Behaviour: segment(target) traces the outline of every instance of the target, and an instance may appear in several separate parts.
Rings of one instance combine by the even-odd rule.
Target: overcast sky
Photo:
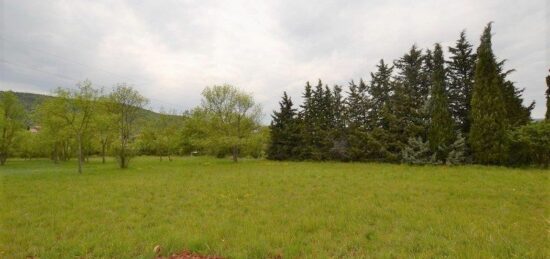
[[[116,82],[128,82],[150,99],[152,108],[176,109],[180,111],[194,107],[200,102],[200,92],[205,86],[228,83],[252,93],[263,106],[266,119],[277,104],[283,91],[287,91],[297,102],[306,81],[315,81],[320,77],[326,84],[345,84],[352,79],[370,79],[369,74],[381,58],[390,61],[402,56],[414,42],[421,48],[432,48],[437,41],[446,47],[455,42],[461,30],[466,29],[469,40],[477,46],[480,33],[487,22],[494,21],[493,49],[499,58],[508,60],[507,67],[518,70],[509,77],[525,90],[525,102],[537,101],[532,117],[541,118],[545,112],[544,103],[545,78],[550,67],[550,8],[546,0],[510,1],[483,0],[453,1],[432,0],[420,1],[337,1],[207,1],[52,1],[0,0],[1,23],[0,42],[0,89],[41,93],[49,93],[58,86],[73,87],[78,80],[89,79],[96,85],[110,89]]]

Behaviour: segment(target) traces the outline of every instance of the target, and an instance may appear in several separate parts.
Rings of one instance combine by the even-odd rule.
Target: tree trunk
[[[238,148],[237,146],[233,146],[232,149],[232,157],[234,162],[238,162]]]
[[[78,173],[82,173],[82,168],[83,160],[82,143],[82,138],[80,134],[79,134],[77,138],[78,144]]]
[[[5,165],[7,158],[6,160],[6,156],[2,155],[0,158],[0,165]]]
[[[104,143],[102,143],[102,152],[101,150],[102,154],[102,162],[104,165],[106,161],[105,160],[105,154],[106,144]]]

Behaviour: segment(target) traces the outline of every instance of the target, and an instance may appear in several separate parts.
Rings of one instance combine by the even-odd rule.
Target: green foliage
[[[137,124],[140,117],[140,112],[149,101],[136,90],[129,86],[123,83],[116,86],[108,97],[107,104],[107,109],[114,117],[117,134],[117,139],[114,150],[118,160],[120,168],[127,168],[130,159],[136,152],[136,148],[134,141],[137,136]]]
[[[447,150],[448,152],[445,163],[448,165],[458,165],[463,164],[467,162],[467,150],[466,141],[464,137],[463,137],[461,133],[457,133],[456,140],[451,144]]]
[[[404,163],[416,165],[433,164],[439,163],[436,156],[436,153],[431,151],[430,145],[428,141],[424,141],[419,137],[415,138],[410,138],[407,144],[403,149],[401,155],[403,164]]]
[[[503,92],[502,82],[494,55],[492,51],[491,40],[491,24],[488,24],[481,37],[481,42],[477,52],[477,58],[475,74],[475,80],[471,103],[471,117],[472,123],[469,137],[469,141],[475,162],[483,164],[502,164],[507,160],[508,150],[508,143],[506,133],[509,127],[509,124],[506,112],[506,104]]]
[[[506,60],[497,63],[497,68],[500,78],[500,84],[502,88],[502,91],[505,102],[506,113],[507,117],[510,127],[514,128],[520,126],[528,124],[531,120],[530,114],[534,107],[535,103],[534,101],[527,107],[523,106],[523,100],[522,96],[524,89],[520,89],[516,88],[514,83],[506,78],[509,75],[516,70],[512,70],[504,71],[504,65]]]
[[[476,55],[473,51],[473,46],[467,41],[465,31],[462,31],[459,38],[456,42],[454,47],[449,47],[450,59],[447,63],[448,65],[448,77],[449,81],[448,85],[449,107],[455,122],[462,134],[468,134],[470,127],[471,98],[474,81]]]
[[[12,151],[14,143],[14,140],[18,131],[22,130],[24,126],[24,112],[23,107],[14,93],[10,91],[0,93],[0,161],[0,165],[4,165],[6,162]]]
[[[299,157],[298,150],[300,147],[300,136],[299,127],[296,109],[293,106],[291,98],[284,92],[282,99],[279,103],[280,108],[279,112],[275,111],[272,116],[272,121],[270,127],[269,126],[271,136],[270,139],[270,144],[267,153],[267,158],[274,160],[284,160],[295,159]]]
[[[96,113],[96,107],[99,96],[99,91],[93,88],[92,83],[87,80],[77,84],[77,90],[58,88],[55,92],[58,98],[51,99],[51,103],[45,111],[46,112],[45,116],[56,118],[58,123],[61,123],[61,127],[66,129],[69,134],[75,139],[77,147],[76,148],[78,155],[77,157],[79,162],[78,167],[78,172],[82,174],[82,169],[84,161],[84,144],[86,141],[86,136],[89,132],[91,128],[90,125]]]
[[[194,115],[191,121],[199,125],[189,126],[199,131],[193,135],[201,137],[194,142],[212,154],[222,157],[229,151],[232,155],[233,161],[237,162],[242,150],[248,139],[259,133],[259,119],[261,115],[261,107],[255,103],[253,96],[231,85],[223,85],[221,86],[214,86],[205,88],[202,93],[203,97],[201,107],[197,108],[193,111]]]
[[[429,114],[430,116],[428,132],[428,139],[432,152],[434,152],[439,160],[443,160],[447,157],[448,151],[442,148],[448,146],[453,142],[455,137],[454,128],[455,128],[453,120],[449,111],[449,106],[446,88],[444,60],[443,53],[440,45],[436,43],[433,58],[433,65],[432,82]]]
[[[542,167],[548,168],[550,161],[550,121],[542,121],[540,122],[534,122],[518,128],[511,133],[513,151],[510,155],[510,163],[513,165],[524,165],[532,163]]]

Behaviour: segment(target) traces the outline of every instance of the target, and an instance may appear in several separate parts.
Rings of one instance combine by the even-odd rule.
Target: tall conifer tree
[[[433,55],[433,68],[430,106],[430,121],[428,131],[428,138],[431,151],[436,153],[439,160],[444,160],[446,157],[446,150],[452,143],[454,139],[454,125],[448,106],[448,100],[446,86],[446,77],[443,53],[440,45],[436,43]]]
[[[467,40],[465,31],[462,31],[459,38],[456,42],[454,47],[449,47],[450,59],[447,63],[448,65],[448,77],[449,81],[448,86],[449,103],[451,112],[456,125],[463,135],[467,135],[470,127],[470,106],[472,90],[474,82],[474,77],[476,56],[473,52],[473,47]]]
[[[268,149],[267,155],[268,159],[279,160],[297,159],[297,149],[300,145],[300,139],[297,122],[297,113],[295,108],[293,108],[293,104],[291,98],[284,92],[282,99],[279,103],[280,108],[278,112],[275,110],[272,116],[272,121],[270,126],[271,142]]]
[[[469,142],[472,149],[474,160],[479,163],[484,164],[499,164],[506,161],[508,152],[508,146],[506,132],[509,126],[508,120],[506,114],[505,100],[502,91],[503,88],[496,61],[492,50],[491,35],[491,22],[486,27],[481,37],[480,44],[477,51],[477,57],[474,78],[474,84],[471,103],[471,125]]]

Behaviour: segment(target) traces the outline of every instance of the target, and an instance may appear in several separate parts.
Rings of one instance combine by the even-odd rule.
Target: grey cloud
[[[207,85],[229,83],[239,86],[254,94],[263,105],[266,116],[275,108],[283,91],[288,91],[297,101],[305,81],[316,81],[319,77],[327,84],[345,84],[352,79],[369,79],[369,73],[381,57],[389,61],[398,58],[415,42],[421,48],[432,47],[436,41],[446,45],[453,44],[462,29],[466,29],[472,43],[477,44],[483,26],[489,21],[494,21],[494,48],[498,57],[508,59],[508,67],[518,69],[511,77],[521,87],[525,87],[525,102],[538,101],[533,117],[542,117],[544,110],[544,80],[548,67],[547,17],[544,0],[522,1],[498,0],[476,1],[407,1],[289,1],[213,1],[37,1],[2,1],[1,53],[1,59],[10,63],[0,62],[0,88],[45,93],[58,86],[73,87],[78,80],[88,79],[107,88],[118,82],[126,81],[133,84],[150,99],[153,107],[180,110],[191,108],[199,103],[201,90]]]

